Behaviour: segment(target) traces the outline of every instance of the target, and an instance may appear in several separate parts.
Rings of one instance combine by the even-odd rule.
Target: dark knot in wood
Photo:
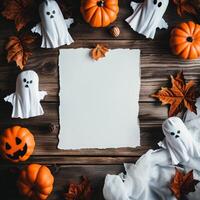
[[[51,133],[55,133],[57,130],[57,125],[52,123],[51,122],[48,126],[48,131]]]

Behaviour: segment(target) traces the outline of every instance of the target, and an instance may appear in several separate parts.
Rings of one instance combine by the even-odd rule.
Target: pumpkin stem
[[[104,6],[104,2],[105,1],[101,0],[97,2],[97,6],[99,7],[103,7]]]
[[[188,37],[187,38],[188,43],[189,42],[193,42],[193,38],[190,36]]]

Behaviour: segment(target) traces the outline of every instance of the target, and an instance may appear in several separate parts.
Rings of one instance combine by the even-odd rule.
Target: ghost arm
[[[68,29],[69,29],[72,23],[74,23],[74,19],[72,18],[67,18],[69,19],[65,19],[65,22]]]
[[[132,1],[130,5],[132,8],[134,12],[141,4],[144,4],[142,3],[137,3],[133,1]]]
[[[12,94],[5,97],[4,100],[5,102],[9,102],[9,103],[13,104],[13,101],[15,93],[12,93]]]
[[[41,35],[42,34],[41,27],[41,23],[38,23],[36,26],[31,29],[31,30],[33,33],[37,33]]]
[[[47,92],[45,91],[39,91],[39,100],[43,100],[44,98],[47,94]]]
[[[167,29],[168,27],[168,25],[166,21],[162,18],[158,27],[160,29],[164,29],[162,28]]]
[[[167,149],[166,145],[167,147],[165,139],[162,141],[158,142],[158,146],[164,149]]]

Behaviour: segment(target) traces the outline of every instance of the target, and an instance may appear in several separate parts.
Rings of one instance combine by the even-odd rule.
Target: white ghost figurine
[[[33,29],[32,27],[32,32],[40,34],[42,37],[42,42],[41,47],[44,48],[56,48],[65,44],[69,45],[74,41],[68,31],[70,27],[70,26],[74,21],[72,18],[64,19],[63,15],[56,1],[54,0],[45,0],[40,4],[39,8],[39,12],[41,20],[41,23],[37,24]]]
[[[145,154],[134,164],[124,164],[126,174],[122,173],[118,175],[106,175],[103,191],[104,198],[107,200],[176,200],[169,188],[169,185],[173,176],[175,175],[175,167],[170,165],[171,162],[170,157],[167,151],[163,149],[154,151],[150,150]]]
[[[19,74],[17,78],[16,85],[16,92],[4,98],[5,101],[11,103],[13,107],[12,116],[12,118],[28,118],[37,116],[45,114],[41,106],[40,102],[47,94],[47,92],[43,91],[39,91],[39,78],[36,72],[35,72],[31,70],[27,70],[29,71],[24,71]]]
[[[194,163],[195,159],[199,160],[200,162],[200,148],[198,144],[194,140],[191,134],[181,119],[177,117],[173,117],[169,118],[164,122],[162,126],[163,132],[165,136],[163,142],[160,142],[159,145],[160,146],[167,149],[169,152],[171,157],[172,163],[173,165],[181,164],[187,167],[193,168]]]
[[[156,31],[157,28],[161,29],[163,28],[167,29],[168,28],[168,24],[166,22],[163,18],[163,16],[168,6],[169,2],[169,0],[144,0],[144,2],[142,3],[131,2],[131,6],[133,10],[133,14],[125,20],[130,25],[133,30],[139,33],[145,35],[147,39],[148,38],[154,39]]]

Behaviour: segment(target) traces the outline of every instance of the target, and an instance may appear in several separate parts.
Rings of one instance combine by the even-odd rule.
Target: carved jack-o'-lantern
[[[27,159],[30,157],[34,150],[35,144],[34,138],[30,131],[28,129],[20,127],[21,126],[14,126],[14,127],[6,129],[4,133],[1,135],[0,136],[0,146],[1,152],[3,156],[4,157],[12,162],[18,163],[17,162],[28,160]]]

